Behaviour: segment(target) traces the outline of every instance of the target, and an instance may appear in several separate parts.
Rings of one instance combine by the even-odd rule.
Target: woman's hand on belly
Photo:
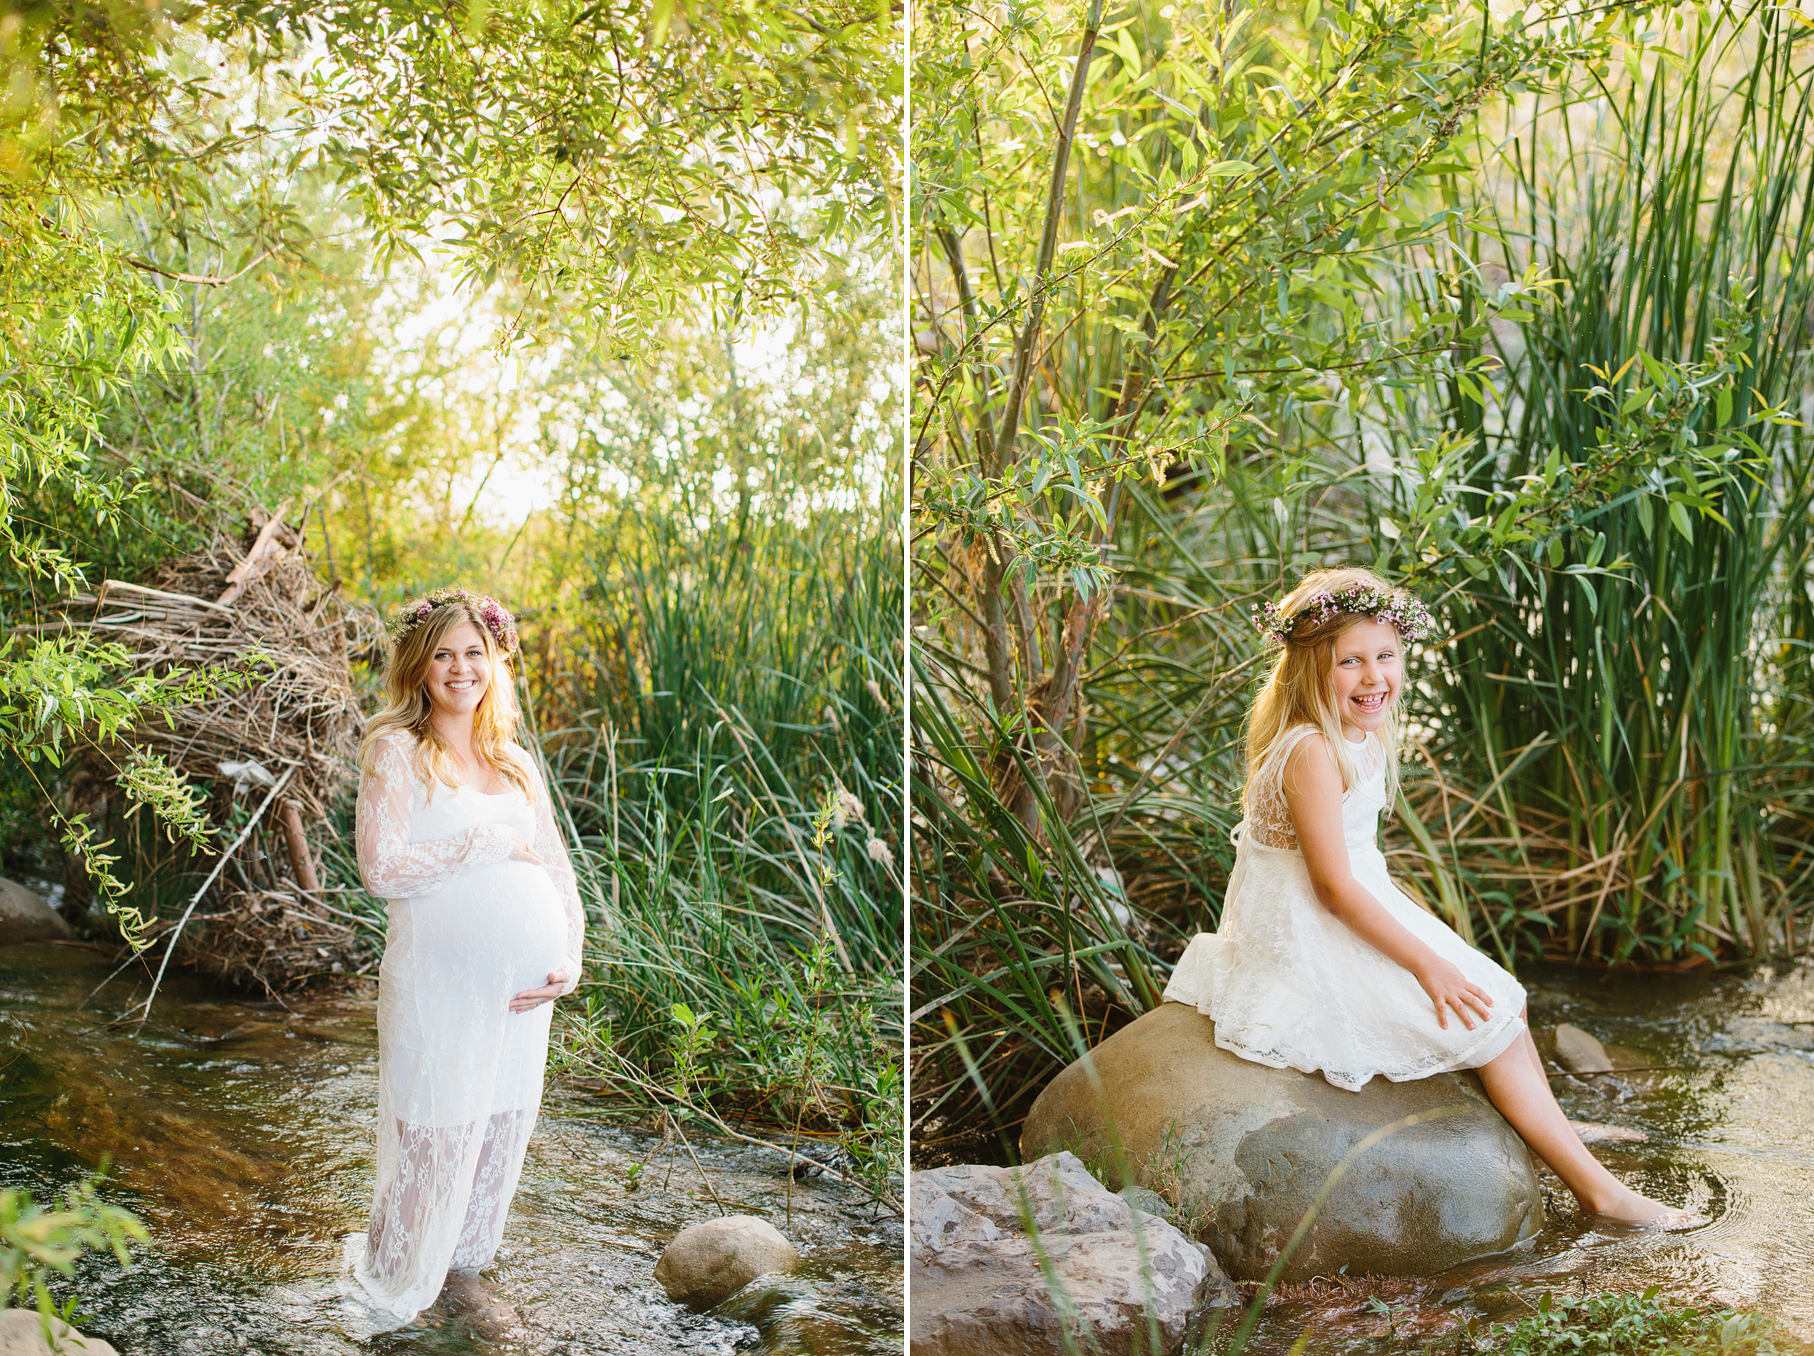
[[[514,845],[508,860],[525,862],[537,865],[542,865],[542,859],[521,832],[511,829]]]
[[[515,995],[510,1002],[509,1008],[512,1013],[527,1012],[542,1004],[555,1001],[565,990],[569,977],[562,971],[549,971],[547,985],[525,990]]]

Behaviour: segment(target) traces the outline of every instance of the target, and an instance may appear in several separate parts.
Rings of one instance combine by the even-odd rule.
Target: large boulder
[[[709,1308],[730,1297],[760,1275],[791,1272],[800,1262],[796,1249],[779,1231],[762,1219],[749,1216],[728,1216],[693,1225],[681,1231],[669,1244],[656,1264],[654,1275],[670,1299],[701,1309]]]
[[[964,1165],[914,1173],[910,1193],[911,1246],[912,1356],[998,1356],[1002,1353],[1060,1354],[1068,1331],[1079,1348],[1111,1356],[1146,1352],[1149,1323],[1158,1329],[1161,1353],[1175,1352],[1208,1306],[1235,1303],[1236,1294],[1209,1252],[1159,1217],[1136,1209],[1096,1180],[1073,1154],[1059,1153],[1017,1169]],[[1042,1251],[1051,1269],[1053,1282],[1041,1266]]]
[[[0,945],[36,940],[67,940],[73,936],[66,921],[41,897],[24,886],[8,879],[0,878]]]
[[[0,1309],[0,1356],[51,1356],[54,1347],[45,1341],[43,1321],[35,1309]],[[116,1348],[101,1339],[88,1337],[58,1319],[52,1318],[49,1325],[60,1356],[119,1356]]]
[[[1230,1277],[1264,1279],[1332,1170],[1365,1136],[1410,1116],[1429,1117],[1390,1134],[1350,1164],[1282,1274],[1296,1281],[1346,1268],[1355,1274],[1422,1275],[1507,1249],[1538,1232],[1543,1222],[1542,1199],[1527,1146],[1491,1104],[1471,1070],[1397,1084],[1377,1077],[1355,1094],[1333,1087],[1320,1076],[1267,1068],[1216,1048],[1213,1021],[1186,1004],[1166,1003],[1121,1030],[1058,1075],[1039,1097],[1023,1127],[1020,1149],[1024,1159],[1068,1148],[1092,1163],[1112,1186],[1134,1182],[1157,1190],[1173,1203],[1175,1221],[1210,1246]]]

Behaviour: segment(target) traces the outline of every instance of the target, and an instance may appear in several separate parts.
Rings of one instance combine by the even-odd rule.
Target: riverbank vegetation
[[[1694,1356],[1766,1356],[1806,1350],[1805,1345],[1782,1333],[1764,1316],[1742,1311],[1674,1306],[1658,1298],[1655,1286],[1640,1295],[1604,1293],[1565,1298],[1546,1291],[1536,1302],[1536,1312],[1512,1324],[1499,1324],[1470,1330],[1460,1349],[1477,1353],[1494,1352],[1509,1356]]]
[[[140,922],[153,968],[189,895],[253,812],[258,797],[232,798],[218,822],[195,821],[196,800],[224,784],[187,783],[134,736],[146,721],[255,672],[255,661],[129,677],[130,657],[80,632],[43,638],[68,596],[108,578],[148,584],[198,550],[246,551],[269,515],[293,526],[318,584],[374,620],[429,586],[454,582],[497,595],[518,611],[525,643],[518,684],[581,868],[593,942],[563,1057],[630,1105],[803,1139],[840,1137],[881,1195],[899,1155],[901,670],[897,452],[899,328],[883,258],[898,215],[899,16],[858,3],[800,15],[777,5],[491,5],[361,15],[298,5],[198,6],[178,17],[128,0],[106,12],[51,4],[9,14],[2,35],[10,95],[0,114],[0,367],[8,394],[0,458],[0,684],[0,834],[9,874],[101,876],[93,914],[72,889],[67,910],[102,943]],[[350,803],[307,825],[325,918],[364,940],[338,970],[374,969],[384,923],[346,850]],[[70,795],[71,753],[95,754],[124,777],[103,795]],[[375,650],[355,643],[353,682],[370,698]],[[298,893],[272,834],[275,886]]]
[[[966,6],[942,9],[920,48],[921,100],[953,110],[916,144],[915,373],[914,1144],[929,1157],[1013,1137],[1034,1093],[1081,1049],[1154,1005],[1189,934],[1214,927],[1240,810],[1242,719],[1264,658],[1248,614],[1310,568],[1347,561],[1402,579],[1432,602],[1443,633],[1412,660],[1405,792],[1385,832],[1397,875],[1465,936],[1509,964],[1544,956],[1615,965],[1692,965],[1801,953],[1808,946],[1809,468],[1810,87],[1794,23],[1770,8],[1529,9],[1504,19],[1464,4],[1396,4],[1374,12],[1314,4],[1287,12],[1048,6],[1005,30]]]

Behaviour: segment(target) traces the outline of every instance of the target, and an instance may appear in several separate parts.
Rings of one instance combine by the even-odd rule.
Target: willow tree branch
[[[1102,17],[1101,0],[1091,0],[1066,102],[1055,145],[1040,246],[1030,291],[1028,320],[1015,346],[1015,371],[1003,414],[998,446],[1003,466],[1011,460],[1022,408],[1031,376],[1031,357],[1037,343],[1046,304],[1046,285],[1056,251],[1056,238],[1064,207],[1064,186],[1083,94]]]
[[[244,843],[267,809],[288,784],[296,771],[296,766],[292,764],[277,781],[231,845],[220,857],[200,887],[195,893],[171,934],[165,953],[134,1032],[141,1030],[148,1017],[174,950],[185,926],[200,901],[227,863]]]

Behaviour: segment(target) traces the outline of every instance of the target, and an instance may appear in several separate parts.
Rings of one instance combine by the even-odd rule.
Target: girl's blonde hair
[[[1311,725],[1324,736],[1347,790],[1360,781],[1350,745],[1343,733],[1333,688],[1334,650],[1338,639],[1359,622],[1374,619],[1368,614],[1341,611],[1319,616],[1327,610],[1311,606],[1321,596],[1362,588],[1411,601],[1413,596],[1360,568],[1317,571],[1307,576],[1278,605],[1275,615],[1297,620],[1281,640],[1280,651],[1251,709],[1247,735],[1247,785],[1251,794],[1260,773],[1286,734],[1296,726]],[[1398,794],[1399,729],[1395,703],[1377,734],[1385,756],[1386,784],[1385,808],[1389,814]]]
[[[532,780],[508,748],[520,716],[509,660],[476,607],[462,598],[436,603],[424,618],[395,640],[384,674],[387,705],[368,722],[360,747],[360,766],[366,772],[374,770],[376,745],[387,736],[404,731],[414,738],[414,769],[431,798],[438,783],[459,787],[459,766],[451,749],[433,726],[426,679],[435,654],[447,635],[462,624],[472,624],[483,641],[489,665],[489,681],[474,713],[474,752],[504,780],[533,803],[536,794]]]

